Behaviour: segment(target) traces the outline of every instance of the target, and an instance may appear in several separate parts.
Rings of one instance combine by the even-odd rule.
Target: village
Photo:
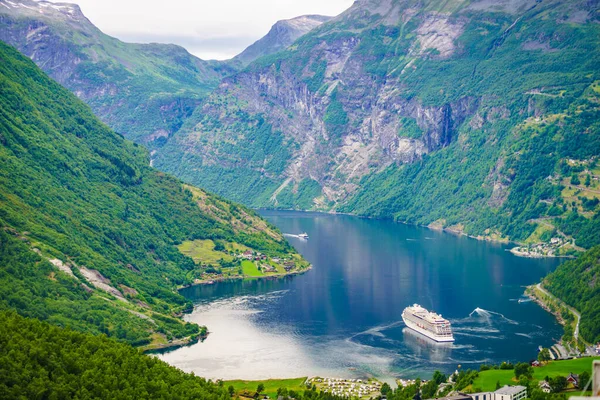
[[[570,242],[564,238],[556,237],[552,237],[548,243],[537,243],[528,245],[518,246],[510,249],[510,252],[517,256],[533,258],[554,257],[571,257],[570,253],[572,249],[576,247],[572,240]]]
[[[326,378],[316,377],[307,379],[307,385],[311,386],[315,385],[317,391],[321,391],[333,394],[333,395],[363,399],[376,398],[381,395],[381,382],[374,379],[354,379]]]
[[[507,362],[497,365],[482,365],[479,370],[463,370],[459,368],[448,376],[436,371],[431,380],[396,378],[395,382],[399,389],[405,388],[414,391],[414,386],[418,385],[417,394],[413,399],[434,400],[520,400],[532,398],[532,394],[539,393],[535,398],[546,399],[545,395],[560,393],[567,395],[581,393],[589,389],[593,368],[600,375],[600,358],[585,358],[555,361],[533,361],[514,364]],[[385,400],[397,396],[394,390],[389,384],[372,377],[358,378],[339,378],[318,376],[294,380],[280,380],[285,384],[279,387],[278,380],[256,381],[248,381],[241,385],[238,380],[236,386],[229,389],[242,398],[267,400],[272,399],[282,400],[291,398],[289,394],[310,390],[350,399],[370,400],[369,399]],[[288,387],[291,381],[295,381],[294,387]],[[565,372],[570,370],[579,372]]]

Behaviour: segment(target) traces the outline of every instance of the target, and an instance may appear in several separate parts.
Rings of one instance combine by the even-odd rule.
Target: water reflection
[[[409,328],[403,327],[402,332],[406,346],[419,358],[428,360],[433,363],[439,363],[449,359],[452,354],[453,343],[443,343],[437,342]]]
[[[342,216],[286,212],[269,212],[264,215],[285,233],[308,232],[309,241],[290,237],[290,242],[315,267],[305,275],[278,280],[238,281],[184,289],[182,293],[196,302],[197,307],[188,319],[208,326],[211,333],[207,341],[160,356],[165,360],[183,369],[211,378],[235,378],[254,379],[319,375],[346,377],[372,375],[382,378],[400,376],[409,378],[430,376],[436,368],[449,374],[459,365],[476,368],[481,363],[521,360],[526,355],[534,356],[538,345],[547,346],[560,336],[561,329],[551,316],[533,303],[518,302],[526,285],[535,282],[557,266],[558,261],[517,258],[505,251],[505,246],[393,223]],[[400,314],[405,306],[417,303],[442,314],[453,323],[456,341],[451,347],[436,346],[404,329]]]

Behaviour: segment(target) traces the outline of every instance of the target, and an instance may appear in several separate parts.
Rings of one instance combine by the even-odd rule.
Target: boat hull
[[[455,342],[453,336],[447,337],[441,337],[432,332],[429,331],[420,327],[411,321],[407,319],[403,316],[403,320],[406,326],[419,333],[437,342]]]

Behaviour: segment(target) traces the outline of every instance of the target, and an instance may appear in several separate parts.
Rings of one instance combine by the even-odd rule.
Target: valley
[[[486,391],[486,400],[505,400],[503,390],[533,400],[564,400],[584,389],[600,339],[600,3],[587,0],[358,0],[337,16],[313,13],[277,20],[266,34],[228,60],[202,60],[175,43],[127,43],[100,30],[84,5],[41,0],[0,0],[0,398],[164,398],[318,400],[480,399],[476,393]],[[414,303],[441,314],[424,316],[452,329],[454,342],[439,344],[405,325],[402,309]],[[242,39],[222,36],[222,44]]]

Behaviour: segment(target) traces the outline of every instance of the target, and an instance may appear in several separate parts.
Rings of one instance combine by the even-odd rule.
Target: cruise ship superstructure
[[[403,321],[408,327],[438,342],[453,342],[454,340],[450,322],[434,312],[430,312],[426,309],[417,304],[405,308],[402,314]]]

